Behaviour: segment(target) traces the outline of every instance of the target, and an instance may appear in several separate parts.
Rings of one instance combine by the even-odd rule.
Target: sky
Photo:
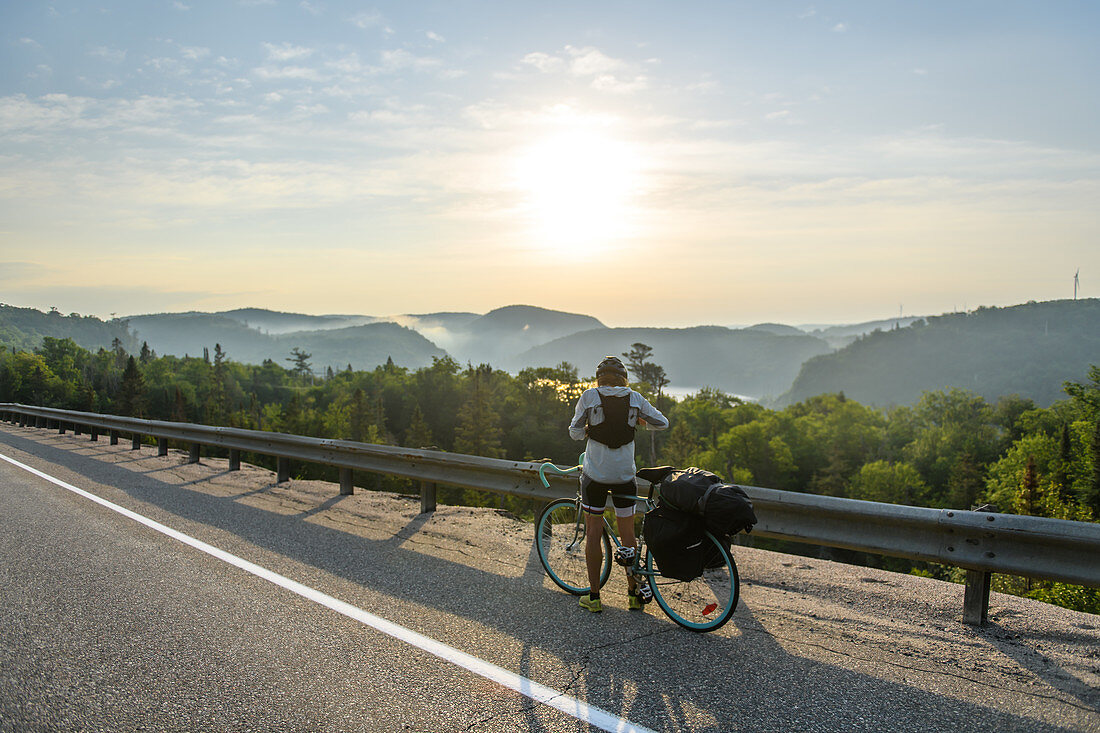
[[[854,322],[1072,297],[1078,270],[1081,297],[1100,297],[1100,9],[1096,2],[929,1],[741,2],[339,2],[332,0],[162,0],[51,2],[0,0],[0,302],[100,316],[255,307],[294,312],[382,315],[492,309],[518,303],[592,315],[612,327]]]

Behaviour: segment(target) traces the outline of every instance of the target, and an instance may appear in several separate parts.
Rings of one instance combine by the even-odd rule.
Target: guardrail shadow
[[[227,497],[200,492],[187,482],[174,483],[134,471],[131,465],[103,461],[85,451],[73,451],[66,436],[22,436],[16,431],[0,430],[0,441],[57,464],[89,480],[117,488],[134,499],[188,521],[210,526],[266,551],[270,551],[397,600],[456,617],[470,618],[519,642],[519,672],[621,716],[655,728],[674,730],[895,730],[907,727],[944,730],[1061,730],[1057,726],[981,704],[801,656],[786,649],[757,619],[748,590],[728,627],[734,634],[695,634],[680,629],[654,609],[642,614],[609,603],[602,615],[579,610],[574,597],[548,587],[535,553],[516,559],[519,576],[504,576],[407,547],[429,520],[428,514],[416,516],[391,537],[377,541],[304,518],[323,512],[324,508],[281,514]],[[542,705],[523,706],[528,731],[561,730],[540,716]],[[415,629],[432,636],[431,623],[410,619]],[[563,683],[545,682],[553,675],[569,677]],[[369,609],[384,616],[396,609]]]

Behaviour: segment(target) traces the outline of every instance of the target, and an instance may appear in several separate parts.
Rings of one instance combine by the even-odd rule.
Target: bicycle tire
[[[708,632],[718,629],[727,622],[734,612],[739,599],[739,578],[736,564],[727,548],[708,532],[705,537],[713,544],[716,555],[714,566],[707,568],[701,576],[689,581],[682,581],[661,576],[652,554],[646,550],[645,565],[647,572],[652,574],[650,583],[657,603],[672,620],[681,626],[695,632]]]
[[[552,502],[543,509],[536,524],[535,543],[539,559],[547,574],[556,585],[574,595],[582,595],[590,591],[585,554],[585,530],[582,516],[578,526],[578,516],[582,511],[576,499],[560,499]],[[611,573],[611,544],[605,530],[602,534],[603,560],[600,577],[600,588],[606,583]]]

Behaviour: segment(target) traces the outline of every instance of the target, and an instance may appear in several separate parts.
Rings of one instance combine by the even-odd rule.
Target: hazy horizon
[[[222,3],[59,0],[50,4],[6,3],[0,15],[0,299],[13,305],[98,315],[264,308],[296,313],[385,315],[453,311],[484,313],[511,302],[592,315],[608,325],[846,324],[1073,297],[1078,269],[1081,298],[1100,295],[1100,97],[1093,88],[1100,65],[1100,6],[1082,2],[809,2],[652,5],[566,2],[548,6],[295,0],[238,0]]]
[[[373,313],[292,311],[255,305],[244,305],[212,309],[188,308],[178,310],[99,314],[91,312],[71,310],[56,304],[44,307],[35,304],[15,303],[0,300],[0,304],[23,308],[31,308],[44,312],[56,307],[62,315],[76,313],[82,316],[93,316],[105,321],[120,320],[152,315],[182,314],[191,312],[216,314],[244,310],[255,310],[312,317],[368,317],[383,320],[392,319],[400,325],[408,325],[400,321],[410,316],[421,317],[449,313],[470,313],[480,316],[499,309],[514,306],[528,306],[594,317],[609,328],[687,328],[701,326],[719,326],[734,329],[772,324],[790,326],[803,329],[827,328],[835,326],[856,325],[881,321],[917,319],[971,311],[983,307],[1008,307],[1026,304],[1026,301],[998,304],[979,304],[965,308],[951,309],[936,313],[897,313],[853,320],[797,322],[793,321],[763,320],[748,322],[686,322],[673,324],[632,322],[612,323],[598,314],[576,310],[570,311],[527,303],[511,303],[493,307],[483,311],[452,309],[431,312],[409,313]]]

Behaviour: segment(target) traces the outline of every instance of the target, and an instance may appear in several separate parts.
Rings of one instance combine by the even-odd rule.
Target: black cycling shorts
[[[598,514],[602,513],[606,507],[607,498],[610,493],[617,516],[633,516],[635,509],[635,499],[631,498],[637,494],[637,487],[634,481],[617,484],[610,484],[594,481],[583,473],[580,480],[582,506],[587,513]]]

